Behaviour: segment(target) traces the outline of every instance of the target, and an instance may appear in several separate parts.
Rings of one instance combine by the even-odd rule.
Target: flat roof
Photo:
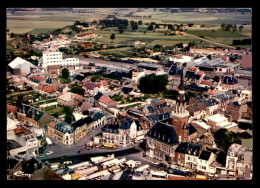
[[[219,114],[214,114],[216,115],[213,115],[207,118],[209,120],[215,122],[219,122],[227,120],[227,118],[226,117]]]

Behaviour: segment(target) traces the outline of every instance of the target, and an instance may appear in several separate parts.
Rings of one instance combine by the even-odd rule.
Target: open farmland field
[[[197,41],[200,39],[195,39],[191,37],[179,35],[175,36],[174,35],[168,36],[163,33],[155,32],[148,32],[145,34],[142,32],[125,32],[122,34],[121,34],[117,31],[112,30],[108,31],[104,31],[100,30],[101,31],[96,32],[103,37],[98,39],[97,38],[96,42],[103,42],[107,43],[111,42],[110,35],[115,32],[116,38],[113,42],[116,43],[123,44],[127,41],[132,40],[140,40],[146,42],[152,42],[156,40],[167,46],[170,45],[182,42],[193,41]]]
[[[215,31],[209,30],[188,30],[187,33],[192,34],[198,36],[203,36],[207,39],[208,39],[219,42],[225,44],[232,44],[233,42],[233,40],[239,40],[248,39],[249,37],[245,35],[240,33],[241,32],[234,32],[218,30],[213,30]]]
[[[178,24],[182,23],[185,24],[190,23],[199,24],[199,25],[203,24],[206,26],[210,26],[219,25],[223,23],[230,24],[250,24],[251,22],[251,14],[227,13],[204,13],[192,12],[188,12],[182,13],[184,12],[171,13],[154,11],[148,10],[150,11],[138,12],[137,12],[132,15],[139,16],[147,16],[151,15],[153,17],[149,18],[139,18],[122,16],[122,18],[130,19],[137,21],[141,19],[145,22],[151,22],[172,24],[176,23]]]
[[[7,23],[7,27],[10,31],[11,32],[19,34],[28,33],[30,32],[35,33],[39,33],[46,32],[59,28],[61,28],[68,25],[72,25],[74,23],[72,22],[53,21],[46,21],[28,20],[8,20]]]
[[[65,13],[57,12],[38,12],[40,13],[32,12],[27,13],[21,12],[17,12],[13,15],[9,14],[7,14],[7,27],[10,31],[11,32],[19,34],[27,33],[31,32],[35,34],[37,33],[46,32],[59,28],[65,27],[66,26],[71,25],[76,21],[90,21],[97,20],[106,16],[98,14],[77,13],[71,14],[73,13],[69,13],[63,12]]]

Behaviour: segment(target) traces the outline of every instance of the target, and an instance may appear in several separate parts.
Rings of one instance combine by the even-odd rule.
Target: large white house
[[[42,67],[47,67],[51,65],[55,65],[66,66],[66,67],[71,66],[76,67],[74,66],[79,66],[79,59],[77,58],[63,58],[63,54],[58,49],[52,48],[43,52],[43,62]]]

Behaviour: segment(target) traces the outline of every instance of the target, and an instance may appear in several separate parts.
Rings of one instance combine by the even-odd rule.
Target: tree
[[[138,28],[138,26],[136,22],[131,26],[131,27],[133,31],[136,31]]]
[[[226,26],[226,24],[222,23],[220,26],[222,30],[224,30]]]
[[[240,27],[239,25],[239,32],[242,32],[243,28],[242,24]]]
[[[67,68],[63,68],[65,69],[62,69],[61,76],[62,79],[68,79],[69,77],[69,70]]]
[[[142,25],[142,20],[139,20],[138,23],[138,25]]]
[[[66,106],[63,106],[63,111],[65,114],[65,116],[64,121],[70,124],[73,120],[74,121],[75,118],[73,116],[73,111],[70,107]]]
[[[232,29],[233,25],[232,24],[228,24],[228,26],[227,24],[224,30],[225,31],[230,31]]]
[[[189,23],[188,25],[187,23],[188,27],[192,27],[194,24],[193,23]]]
[[[237,31],[237,27],[235,23],[232,28],[232,31],[235,32]]]
[[[125,25],[120,24],[118,27],[119,32],[121,35],[124,31],[126,27]]]
[[[241,142],[241,140],[238,135],[239,134],[228,132],[228,130],[223,128],[218,130],[214,133],[215,144],[216,142],[217,147],[218,147],[224,151],[227,151],[231,144],[232,145],[233,143],[237,143],[240,144]]]
[[[57,112],[56,111],[53,115],[53,117],[58,118],[59,116]]]
[[[146,93],[156,93],[161,92],[166,90],[166,86],[168,83],[168,76],[166,75],[162,75],[156,76],[155,74],[151,74],[141,78],[138,87],[141,91],[141,92]],[[154,87],[155,86],[157,87]]]
[[[112,33],[110,37],[111,40],[113,41],[116,37],[114,33]]]
[[[80,86],[76,84],[72,85],[70,87],[70,92],[81,95],[84,95],[84,91],[81,86]]]
[[[147,28],[147,30],[153,30],[153,25],[151,23]]]

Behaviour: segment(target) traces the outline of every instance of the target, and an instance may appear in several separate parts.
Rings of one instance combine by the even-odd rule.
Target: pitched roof
[[[22,64],[28,64],[32,67],[35,68],[35,66],[31,63],[30,62],[23,59],[19,57],[16,57],[13,61],[8,64],[10,67],[14,69],[15,68],[20,68],[20,67],[24,65]]]
[[[84,125],[85,124],[89,124],[95,120],[89,116],[88,117],[80,119],[72,123],[71,126],[74,130],[78,127],[80,127]]]
[[[18,109],[16,106],[14,106],[7,104],[7,111],[8,113],[12,112],[12,113],[16,114]]]
[[[115,106],[119,103],[118,102],[111,99],[109,99],[109,100],[106,105],[108,105],[106,106],[110,108],[117,107]]]
[[[104,116],[106,116],[102,113],[98,112],[94,114],[93,113],[92,118],[96,121],[100,119]]]
[[[186,154],[197,156],[199,156],[200,152],[201,148],[202,150],[202,145],[185,142],[181,142],[183,143],[180,143],[178,147],[176,148],[175,152]]]
[[[178,137],[174,126],[165,124],[166,123],[158,122],[148,131],[147,136],[154,138],[159,141],[168,144],[173,145],[178,144]]]
[[[193,125],[189,123],[188,125],[185,125],[185,123],[182,129],[188,130],[188,135],[190,135],[196,132],[197,132],[197,130]]]
[[[237,84],[238,83],[237,79],[232,76],[224,76],[223,80],[222,78],[222,83],[229,84]]]
[[[71,92],[68,92],[58,97],[58,99],[65,101],[69,101],[73,99],[75,95],[75,94]]]
[[[35,75],[31,75],[30,78],[36,80],[41,81],[43,78],[39,76]]]
[[[93,97],[97,100],[98,100],[104,95],[100,92],[99,92]]]
[[[128,117],[124,118],[121,122],[121,126],[120,124],[119,129],[129,129],[130,128],[132,123],[133,123],[133,118],[131,117]]]
[[[64,122],[57,122],[55,125],[55,129],[65,134],[67,132],[68,133],[72,133],[73,131],[73,127],[70,125]]]
[[[204,80],[203,81],[202,79],[201,84],[206,85],[212,86],[211,85],[214,83],[212,81]]]
[[[201,110],[198,108],[196,103],[193,104],[188,106],[187,109],[188,110],[192,111],[193,112],[197,112]]]
[[[77,94],[76,93],[74,99],[78,101],[82,101],[87,99],[81,95]]]
[[[82,107],[80,107],[82,112],[87,111],[91,108],[92,108],[92,105],[87,101],[86,101],[80,106]]]
[[[19,134],[24,132],[24,127],[22,125],[20,128],[18,127],[14,129],[15,134]]]
[[[88,89],[93,90],[96,86],[96,84],[92,82],[84,82],[83,85],[85,87]]]
[[[117,124],[107,124],[102,127],[102,131],[105,132],[116,133],[117,135],[118,132],[119,124],[115,123]]]
[[[188,67],[188,70],[191,71],[195,72],[199,69],[196,67]]]
[[[204,150],[202,150],[200,155],[199,158],[200,159],[205,160],[209,160],[211,153],[211,152]]]
[[[55,122],[50,122],[49,125],[50,126],[54,128],[55,128]]]
[[[99,100],[101,102],[107,105],[107,104],[110,99],[110,98],[104,95],[102,95]]]

